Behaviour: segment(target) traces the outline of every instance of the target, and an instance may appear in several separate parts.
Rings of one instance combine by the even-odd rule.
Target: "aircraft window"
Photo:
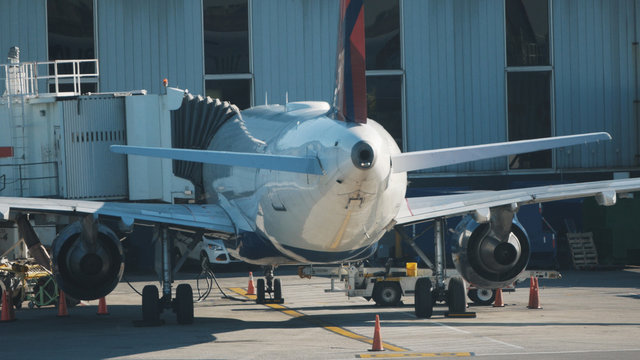
[[[212,98],[217,98],[232,103],[242,110],[250,107],[251,81],[250,79],[233,79],[231,80],[207,80],[205,85],[206,89],[206,96],[210,96]]]
[[[400,13],[398,0],[367,0],[365,3],[365,32],[366,66],[367,70],[376,70],[401,69],[400,58]]]
[[[507,66],[531,66],[550,65],[549,50],[549,18],[548,1],[532,0],[506,0],[505,6],[506,20],[506,38]]]
[[[368,117],[375,120],[383,126],[391,135],[402,150],[402,101],[401,97],[402,89],[402,75],[395,75],[387,76],[383,75],[381,76],[367,76],[367,81]]]
[[[544,137],[551,137],[551,116],[550,109],[551,71],[537,72],[511,72],[507,73],[508,105],[508,125],[510,141]],[[548,150],[539,152],[509,156],[509,169],[552,168],[552,152]]]
[[[249,49],[248,0],[203,0],[204,49],[205,53],[205,74],[249,73]]]

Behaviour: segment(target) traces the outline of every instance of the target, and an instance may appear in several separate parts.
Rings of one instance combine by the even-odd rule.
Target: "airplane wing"
[[[67,214],[72,215],[87,215],[92,214],[97,217],[103,216],[120,219],[125,225],[131,225],[135,222],[150,223],[161,223],[192,228],[202,228],[214,231],[229,233],[235,232],[235,225],[228,214],[220,205],[214,204],[201,205],[195,204],[162,204],[105,202],[34,198],[0,197],[0,216],[8,221],[11,211]]]
[[[603,205],[614,205],[616,198],[616,194],[640,191],[640,178],[626,179],[555,185],[496,191],[482,191],[448,195],[408,198],[396,218],[397,225],[417,223],[437,218],[450,217],[468,214],[476,212],[481,215],[488,214],[488,209],[499,206],[515,204],[519,206],[529,204],[584,197],[595,196],[599,203]]]

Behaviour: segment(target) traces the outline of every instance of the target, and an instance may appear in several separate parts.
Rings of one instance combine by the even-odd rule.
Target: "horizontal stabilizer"
[[[426,169],[498,157],[532,152],[568,146],[584,144],[604,140],[611,140],[611,136],[605,132],[593,133],[526,140],[479,145],[450,148],[420,151],[398,154],[392,156],[392,160],[393,172],[397,173],[402,172]]]
[[[322,175],[323,173],[317,158],[313,157],[302,157],[282,155],[231,152],[219,151],[167,148],[112,145],[110,148],[112,152],[121,154],[145,156],[220,165],[238,166],[309,174]]]

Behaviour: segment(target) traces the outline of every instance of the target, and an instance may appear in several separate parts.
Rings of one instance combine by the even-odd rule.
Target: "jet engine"
[[[530,247],[528,237],[525,230],[514,215],[514,211],[507,208],[491,208],[490,221],[479,224],[472,216],[466,216],[456,227],[453,239],[452,258],[459,273],[469,282],[480,288],[498,289],[513,283],[519,274],[524,271],[528,263],[530,254]]]
[[[84,220],[75,222],[65,227],[55,239],[52,247],[53,259],[53,270],[59,287],[68,295],[79,300],[89,300],[96,299],[106,296],[115,288],[121,277],[124,269],[124,259],[123,250],[119,240],[114,232],[108,227],[93,220],[91,215]]]

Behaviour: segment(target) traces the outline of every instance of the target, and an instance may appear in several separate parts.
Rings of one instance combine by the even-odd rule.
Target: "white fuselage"
[[[328,117],[330,106],[323,102],[303,102],[284,105],[269,105],[252,108],[242,112],[242,119],[229,120],[218,131],[211,142],[209,150],[246,152],[313,157],[318,159],[325,175],[318,175],[240,167],[204,164],[203,177],[207,194],[220,194],[223,201],[241,213],[247,221],[245,225],[240,224],[238,231],[252,232],[269,242],[291,263],[340,262],[358,257],[356,252],[372,247],[389,228],[403,201],[407,184],[406,173],[392,173],[390,155],[401,152],[392,137],[378,124],[371,120],[364,124],[341,122]],[[366,142],[364,156],[372,149],[374,162],[364,168],[357,166],[359,159],[353,159],[361,142]],[[268,259],[258,260],[254,257],[251,262],[284,263],[282,259]],[[241,251],[234,254],[242,257]]]

